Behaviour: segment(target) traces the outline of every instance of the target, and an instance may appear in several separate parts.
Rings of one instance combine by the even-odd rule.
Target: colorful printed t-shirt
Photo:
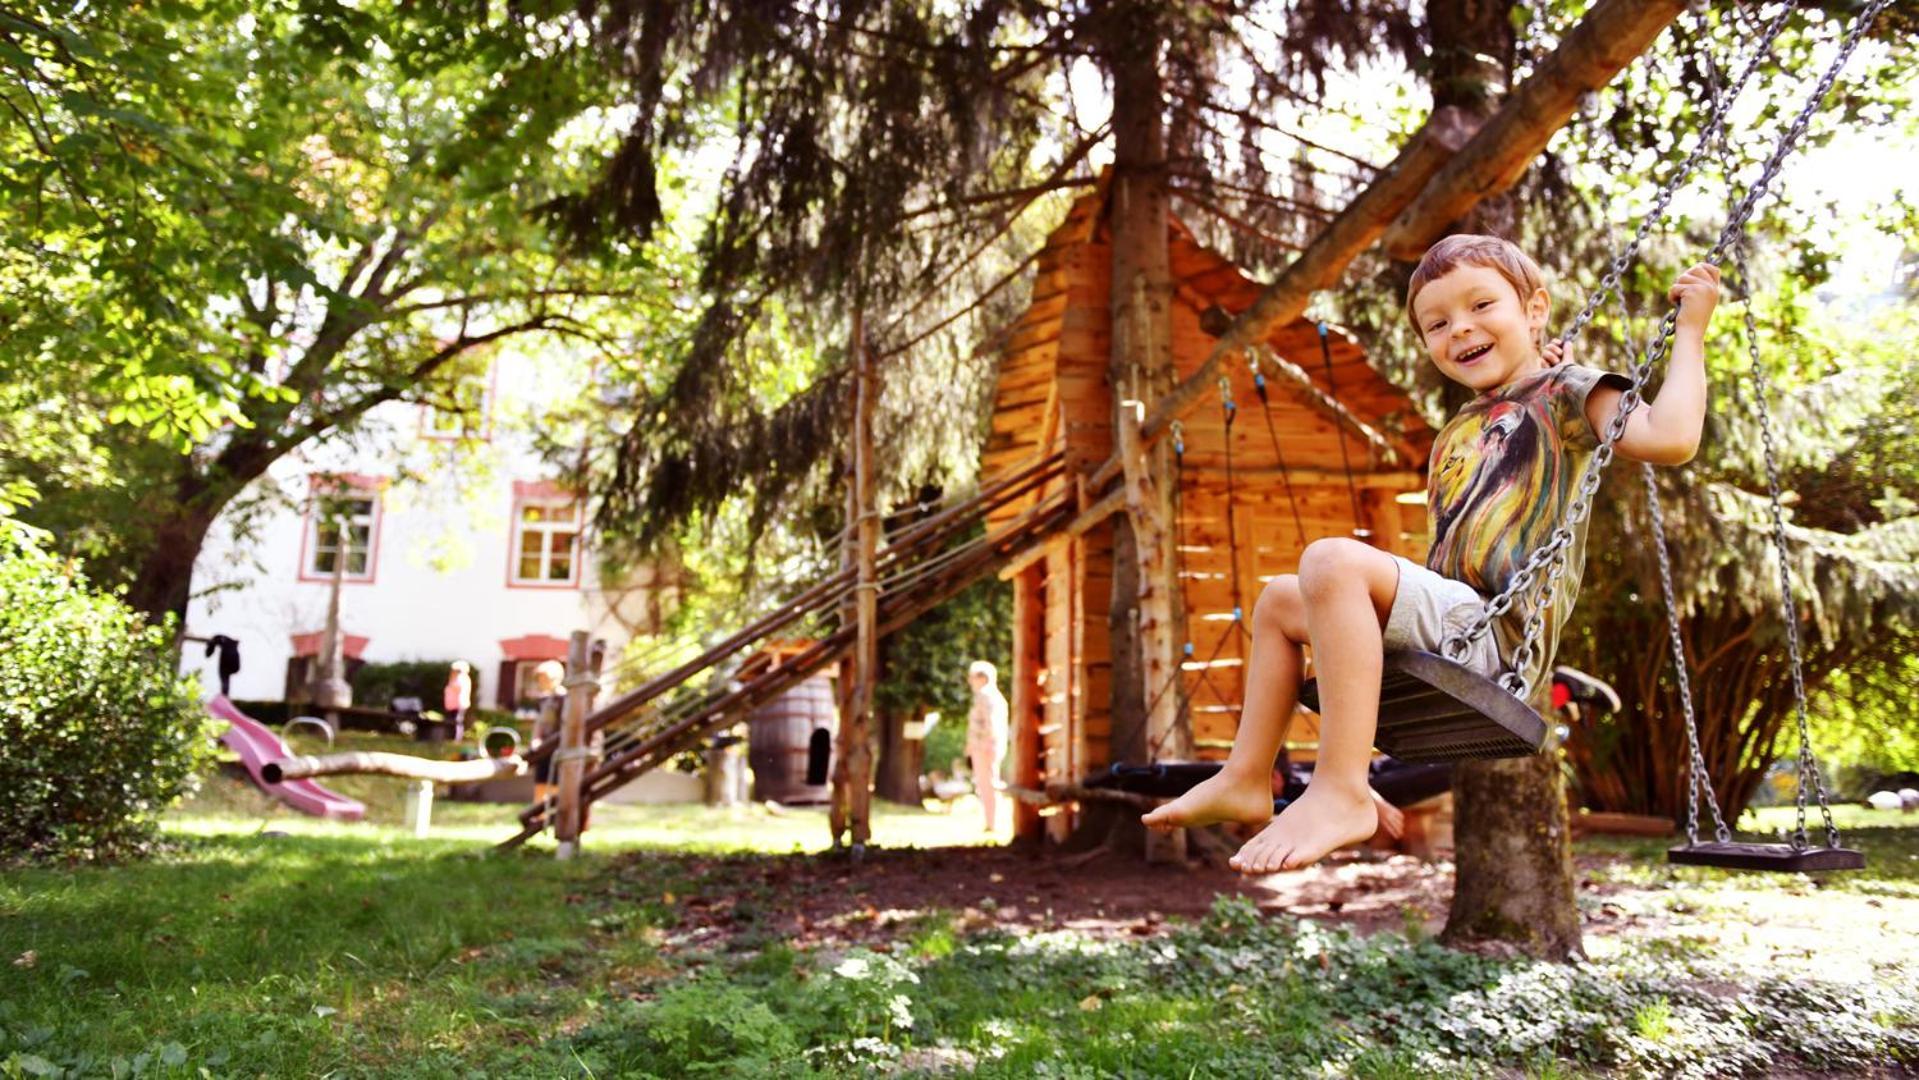
[[[1427,505],[1431,546],[1426,562],[1429,569],[1469,585],[1489,598],[1504,589],[1513,574],[1562,521],[1576,485],[1600,439],[1585,417],[1586,398],[1601,381],[1623,390],[1630,385],[1622,376],[1565,363],[1528,376],[1477,397],[1462,408],[1437,436],[1430,463]],[[1586,523],[1580,523],[1566,557],[1566,568],[1550,598],[1537,658],[1526,673],[1535,689],[1555,652],[1559,633],[1576,600],[1585,558]],[[1502,656],[1509,658],[1522,637],[1529,606],[1517,604],[1494,624]]]

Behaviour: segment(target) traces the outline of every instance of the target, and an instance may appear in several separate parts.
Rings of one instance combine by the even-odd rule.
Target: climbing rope
[[[1364,527],[1345,433],[1338,430],[1337,435],[1345,481],[1349,496],[1354,523],[1353,536],[1364,539],[1371,537],[1371,530]],[[1327,384],[1327,392],[1337,400],[1334,384],[1333,365],[1330,348],[1328,323],[1322,320],[1317,323],[1318,338]]]
[[[1249,365],[1253,374],[1255,392],[1261,402],[1262,412],[1295,526],[1298,545],[1303,549],[1306,543],[1306,537],[1294,487],[1284,453],[1277,433],[1267,389],[1267,380],[1254,350],[1248,349]]]

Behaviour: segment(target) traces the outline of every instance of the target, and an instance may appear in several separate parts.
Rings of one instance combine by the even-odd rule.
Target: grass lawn
[[[883,810],[875,831],[884,848],[862,867],[815,855],[826,834],[817,812],[618,807],[597,811],[586,857],[560,864],[545,850],[489,855],[513,809],[440,804],[434,838],[417,841],[397,828],[398,798],[347,780],[337,786],[372,802],[373,825],[329,825],[276,813],[217,783],[169,821],[170,850],[145,864],[0,872],[0,1075],[431,1076],[809,1075],[975,1073],[1012,1076],[1537,1075],[1884,1075],[1919,1060],[1919,818],[1844,809],[1873,866],[1861,875],[1773,880],[1662,866],[1656,844],[1595,840],[1580,847],[1590,962],[1565,967],[1452,953],[1428,941],[1419,917],[1374,934],[1285,915],[1281,892],[1362,872],[1436,873],[1432,868],[1352,863],[1237,892],[1221,876],[1106,861],[1080,868],[994,849],[903,851],[980,839],[973,815]]]

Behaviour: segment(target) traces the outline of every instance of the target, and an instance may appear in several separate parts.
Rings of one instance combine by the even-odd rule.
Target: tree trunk
[[[1566,806],[1556,751],[1524,758],[1464,764],[1453,770],[1456,883],[1443,941],[1452,945],[1504,944],[1539,958],[1563,960],[1582,955],[1580,920],[1575,900]]]
[[[1454,768],[1456,882],[1444,939],[1456,943],[1503,943],[1540,958],[1563,959],[1581,954],[1580,922],[1574,896],[1568,815],[1557,745],[1543,754],[1515,761],[1468,762]],[[1506,84],[1512,48],[1511,0],[1437,0],[1429,9],[1433,45],[1431,77],[1436,107],[1452,107],[1482,119],[1496,112],[1498,90]],[[1467,204],[1468,216],[1439,231],[1505,231],[1512,218],[1511,199],[1503,194]],[[1449,409],[1461,405],[1456,392],[1446,397]]]
[[[156,624],[171,614],[183,627],[192,591],[193,569],[212,524],[225,500],[210,506],[211,501],[196,497],[171,503],[142,524],[148,535],[145,553],[138,562],[127,596],[128,603]]]
[[[874,791],[877,797],[891,802],[918,807],[921,802],[919,779],[922,770],[924,741],[905,737],[905,726],[914,719],[912,714],[894,711],[877,717],[881,747]]]
[[[1135,3],[1113,8],[1102,28],[1099,47],[1113,80],[1115,160],[1108,209],[1113,248],[1110,305],[1112,351],[1109,362],[1116,432],[1127,479],[1129,529],[1137,580],[1134,596],[1115,606],[1115,617],[1133,608],[1137,626],[1114,636],[1115,674],[1131,669],[1138,677],[1148,757],[1181,758],[1190,755],[1190,737],[1177,685],[1182,624],[1177,557],[1173,548],[1175,481],[1170,441],[1146,446],[1126,434],[1138,431],[1139,413],[1126,399],[1150,404],[1170,393],[1177,379],[1172,354],[1170,314],[1173,295],[1168,237],[1169,201],[1165,161],[1164,92],[1159,56],[1162,40],[1154,4]],[[1155,862],[1184,859],[1184,835],[1177,832],[1143,836],[1147,857]],[[1129,828],[1123,822],[1091,820],[1086,823],[1097,829]],[[1116,731],[1136,724],[1136,718],[1117,715],[1113,717]],[[1116,655],[1129,644],[1138,651],[1122,660]],[[1129,575],[1115,572],[1115,584]]]

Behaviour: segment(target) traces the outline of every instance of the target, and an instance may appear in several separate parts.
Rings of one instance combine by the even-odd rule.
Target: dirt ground
[[[744,886],[782,899],[773,909],[756,909],[751,921],[762,931],[768,918],[799,942],[854,942],[885,937],[889,927],[933,909],[962,912],[967,923],[1012,928],[1073,929],[1096,936],[1149,934],[1171,917],[1197,918],[1221,895],[1247,896],[1264,910],[1352,926],[1363,931],[1405,926],[1412,917],[1435,929],[1444,918],[1451,891],[1451,863],[1347,853],[1300,872],[1249,879],[1227,870],[1196,864],[1181,867],[1147,866],[1136,857],[1101,852],[1092,858],[1024,853],[1006,846],[872,852],[860,866],[832,856],[749,856],[690,860],[687,868],[699,885],[678,901],[688,922],[704,922],[726,934]]]
[[[841,857],[813,855],[672,856],[681,891],[668,900],[682,915],[669,946],[712,949],[742,935],[775,935],[797,946],[860,944],[883,949],[900,931],[935,909],[958,913],[960,929],[1069,929],[1096,936],[1152,936],[1172,917],[1199,917],[1222,895],[1245,895],[1266,911],[1355,927],[1363,933],[1417,923],[1434,934],[1443,926],[1452,886],[1451,862],[1348,852],[1304,871],[1252,879],[1208,866],[1151,867],[1132,856],[1102,853],[1090,858],[1028,853],[1005,847],[875,850],[858,866]],[[1589,953],[1603,955],[1625,936],[1673,938],[1730,960],[1816,969],[1831,978],[1851,969],[1863,973],[1919,942],[1919,900],[1842,892],[1802,878],[1749,888],[1637,886],[1614,883],[1607,871],[1628,856],[1581,853],[1576,864]],[[656,852],[644,857],[654,873],[662,869]]]

